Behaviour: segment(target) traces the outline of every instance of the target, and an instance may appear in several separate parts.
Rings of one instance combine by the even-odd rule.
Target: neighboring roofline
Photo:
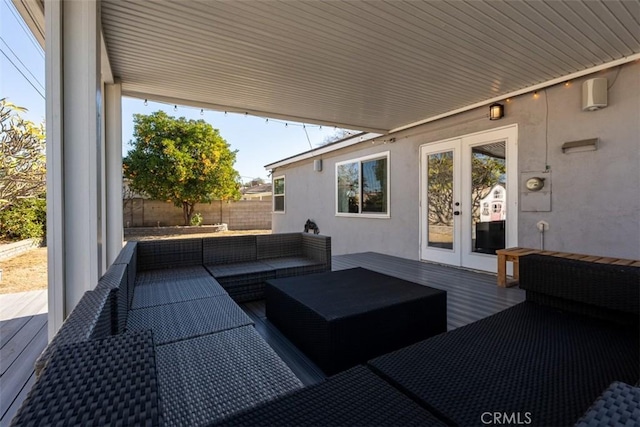
[[[276,169],[277,168],[291,163],[315,157],[322,154],[338,150],[344,148],[378,137],[380,134],[376,134],[365,132],[361,132],[317,148],[292,156],[264,166],[266,170]]]
[[[491,103],[498,102],[524,94],[547,88],[562,83],[604,70],[636,61],[640,61],[640,54],[634,54],[629,56],[612,61],[577,72],[550,80],[542,83],[531,86],[457,109],[396,128],[390,130],[385,136],[388,137],[396,133],[414,128],[432,122],[471,110],[490,105]],[[343,139],[334,143],[289,157],[267,165],[265,165],[265,169],[269,170],[338,150],[378,137],[374,136],[360,140],[355,140],[356,137],[366,134],[365,132],[357,135]]]

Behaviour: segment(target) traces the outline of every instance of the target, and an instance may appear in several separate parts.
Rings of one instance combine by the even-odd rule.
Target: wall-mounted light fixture
[[[490,105],[490,112],[489,116],[490,120],[496,120],[500,119],[504,117],[504,106],[499,103],[495,103]]]

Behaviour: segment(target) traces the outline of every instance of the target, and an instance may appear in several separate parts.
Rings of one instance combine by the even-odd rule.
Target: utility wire
[[[306,126],[303,125],[303,129],[304,131],[309,144],[310,148],[313,149],[312,143],[311,142],[307,131]]]
[[[44,58],[44,53],[41,46],[35,41],[33,34],[26,28],[24,23],[22,19],[18,16],[17,16],[13,6],[7,1],[9,0],[4,0],[5,4],[20,26],[36,49],[42,58]]]
[[[3,38],[4,37],[0,36],[0,42],[1,40],[20,63],[39,85],[42,89],[44,92],[45,88],[44,86],[37,78],[22,61],[20,58],[6,42]]]
[[[46,98],[45,97],[40,91],[26,76],[16,65],[11,59],[4,51],[4,50],[0,49],[0,51],[7,59],[16,69],[23,77],[36,91],[44,100]]]

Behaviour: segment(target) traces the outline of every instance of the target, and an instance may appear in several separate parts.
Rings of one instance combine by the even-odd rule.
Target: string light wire
[[[323,125],[312,125],[304,123],[297,123],[280,120],[258,116],[251,115],[253,117],[260,118],[265,120],[265,124],[273,123],[282,124],[287,128],[290,126],[297,127],[301,127],[305,130],[305,134],[307,128],[316,128],[322,131]],[[170,106],[173,106],[174,113],[178,111],[178,105],[165,102],[157,101],[152,101],[159,104]],[[235,113],[237,114],[241,114],[245,117],[251,116],[248,112],[242,113]],[[201,115],[204,115],[205,110],[204,108],[200,108]],[[148,99],[144,99],[144,105],[147,106],[148,104]],[[182,107],[191,109],[196,107],[180,106]],[[227,117],[228,111],[224,111],[224,115]],[[334,130],[336,130],[338,126],[333,126]]]

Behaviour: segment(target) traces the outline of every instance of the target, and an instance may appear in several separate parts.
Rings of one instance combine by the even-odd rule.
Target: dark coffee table
[[[266,281],[266,315],[271,322],[328,375],[334,374],[378,356],[406,346],[446,331],[446,292],[361,268],[343,270]]]

